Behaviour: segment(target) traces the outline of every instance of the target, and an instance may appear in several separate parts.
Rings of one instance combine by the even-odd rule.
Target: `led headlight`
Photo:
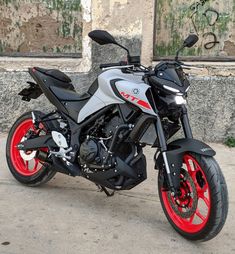
[[[185,103],[187,103],[185,98],[183,96],[177,95],[175,97],[175,101],[177,105],[187,104]]]
[[[173,88],[166,85],[163,85],[163,86],[165,89],[175,93],[181,92],[177,89]]]

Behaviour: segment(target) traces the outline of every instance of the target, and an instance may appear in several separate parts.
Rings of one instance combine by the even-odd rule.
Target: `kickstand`
[[[114,195],[115,191],[109,192],[104,186],[98,185],[97,186],[100,192],[104,191],[108,198],[109,197],[110,197]]]

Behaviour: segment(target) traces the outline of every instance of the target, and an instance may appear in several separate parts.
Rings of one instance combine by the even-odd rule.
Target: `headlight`
[[[175,97],[175,101],[177,105],[187,104],[185,103],[187,103],[185,98],[183,96],[177,95]]]
[[[165,89],[175,93],[181,92],[177,89],[173,88],[166,85],[163,85],[163,86]]]

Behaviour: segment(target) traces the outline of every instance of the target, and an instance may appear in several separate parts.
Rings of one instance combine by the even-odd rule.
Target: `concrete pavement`
[[[195,243],[185,240],[174,231],[167,221],[162,211],[157,192],[157,175],[153,168],[153,153],[150,149],[146,150],[148,162],[148,179],[137,187],[130,191],[124,191],[117,193],[112,198],[107,198],[104,193],[97,192],[95,185],[82,178],[74,178],[59,174],[47,184],[38,188],[31,188],[23,186],[16,182],[9,172],[5,159],[5,135],[0,134],[0,254],[55,254],[118,253],[127,254],[138,253],[143,254],[164,253],[193,253],[235,253],[235,199],[234,195],[235,189],[235,149],[231,149],[219,144],[210,144],[217,152],[216,158],[223,170],[228,186],[230,203],[228,216],[226,224],[221,233],[213,240],[203,243]]]

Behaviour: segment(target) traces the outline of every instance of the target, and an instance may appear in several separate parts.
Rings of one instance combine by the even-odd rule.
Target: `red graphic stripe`
[[[149,103],[147,103],[147,102],[142,100],[138,100],[137,104],[138,104],[143,107],[147,109],[151,109],[151,105],[150,107]]]

